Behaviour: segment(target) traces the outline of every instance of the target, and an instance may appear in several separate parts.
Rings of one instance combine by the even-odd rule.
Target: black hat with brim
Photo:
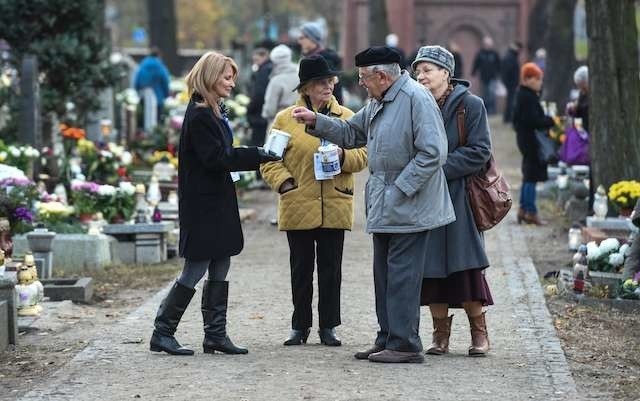
[[[325,58],[319,55],[314,55],[301,59],[298,74],[300,82],[293,91],[297,90],[310,81],[323,79],[331,77],[337,76],[342,72],[331,70],[331,69]]]
[[[358,67],[364,67],[374,65],[380,65],[397,63],[400,64],[401,60],[401,56],[398,51],[388,46],[374,46],[376,47],[371,47],[355,55],[355,65]]]

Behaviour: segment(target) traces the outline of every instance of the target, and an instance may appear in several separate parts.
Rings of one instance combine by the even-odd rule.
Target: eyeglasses
[[[369,74],[358,74],[358,78],[359,82],[363,82],[369,79],[371,76],[375,75],[375,73],[371,73]]]

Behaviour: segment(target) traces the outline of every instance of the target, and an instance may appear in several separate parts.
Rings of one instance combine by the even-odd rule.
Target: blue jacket
[[[159,58],[151,56],[147,56],[141,62],[134,78],[134,89],[139,90],[149,87],[153,88],[159,106],[163,106],[165,98],[169,95],[169,71]]]

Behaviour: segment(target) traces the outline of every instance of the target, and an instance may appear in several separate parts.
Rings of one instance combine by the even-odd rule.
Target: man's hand
[[[266,151],[261,147],[256,148],[258,149],[259,163],[263,163],[282,160],[282,158],[274,154],[270,153]]]
[[[297,107],[292,110],[292,116],[298,123],[302,123],[309,126],[314,127],[316,122],[316,113],[304,107]]]

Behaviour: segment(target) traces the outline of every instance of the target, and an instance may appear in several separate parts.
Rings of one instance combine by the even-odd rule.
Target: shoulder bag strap
[[[466,143],[465,117],[465,105],[464,103],[466,94],[459,103],[456,110],[457,122],[458,133],[459,141],[459,146],[464,146]]]

